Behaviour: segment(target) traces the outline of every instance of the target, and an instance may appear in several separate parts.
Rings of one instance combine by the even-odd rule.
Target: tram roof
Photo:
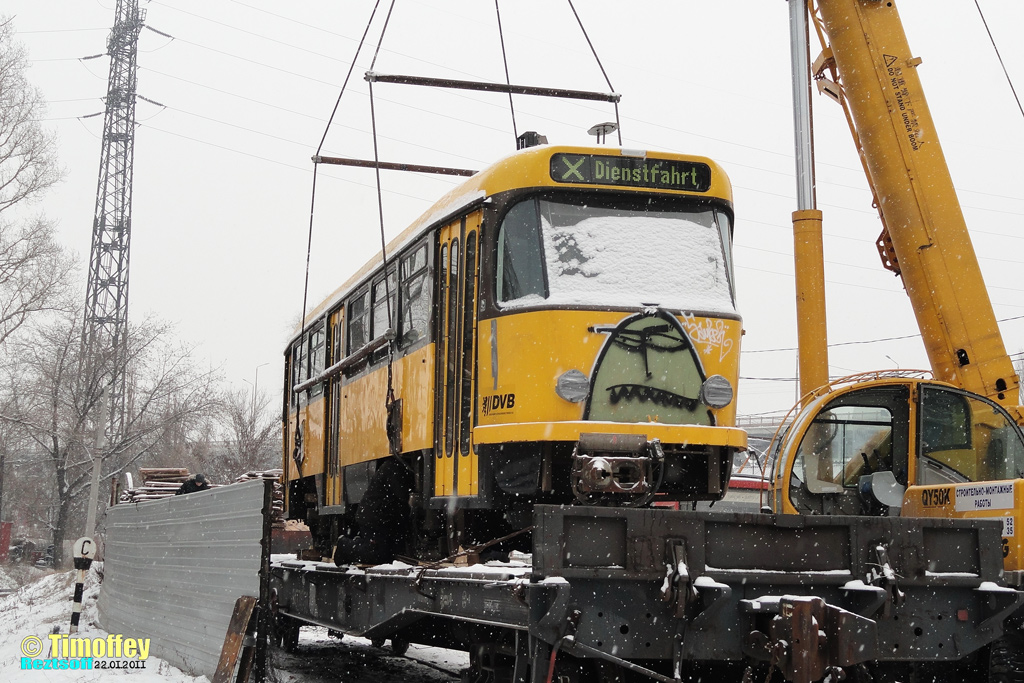
[[[541,145],[517,151],[495,162],[471,176],[444,195],[397,236],[387,243],[387,253],[390,261],[406,247],[424,234],[491,196],[513,189],[540,187],[553,187],[634,192],[656,192],[668,194],[714,197],[732,203],[731,181],[717,162],[702,156],[604,146],[593,147]],[[550,159],[557,154],[608,157],[647,158],[703,163],[710,168],[710,187],[702,192],[665,189],[646,186],[628,186],[595,182],[579,183],[556,182],[552,179]],[[292,340],[298,337],[303,330],[333,308],[360,285],[369,274],[380,268],[383,262],[379,251],[374,256],[332,293],[306,314],[302,328],[295,328]]]

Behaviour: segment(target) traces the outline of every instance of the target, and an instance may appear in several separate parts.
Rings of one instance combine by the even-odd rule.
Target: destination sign
[[[706,164],[697,162],[620,156],[586,155],[559,153],[551,156],[550,169],[551,178],[556,182],[610,185],[704,192],[709,191],[711,184],[711,168]]]

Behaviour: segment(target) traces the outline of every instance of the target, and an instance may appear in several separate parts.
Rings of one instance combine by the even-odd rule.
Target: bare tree
[[[28,64],[24,48],[15,42],[12,19],[0,18],[0,345],[34,313],[51,309],[61,301],[61,294],[66,291],[71,260],[54,240],[52,224],[40,215],[31,215],[30,209],[50,187],[60,180],[62,174],[57,164],[55,137],[40,125],[46,103],[42,93],[27,80],[26,73]]]
[[[268,469],[279,466],[280,454],[280,422],[269,410],[272,400],[264,391],[228,391],[222,398],[219,413],[224,435],[221,445],[219,458],[206,464],[206,469],[217,478],[229,481],[248,471]]]
[[[52,495],[56,510],[51,520],[56,562],[63,561],[63,541],[79,531],[71,524],[83,505],[90,482],[93,456],[102,458],[102,480],[107,481],[160,447],[166,434],[214,412],[216,405],[216,373],[197,370],[192,362],[191,349],[175,342],[167,325],[150,322],[134,325],[129,333],[125,372],[127,379],[126,426],[119,440],[97,451],[91,416],[99,413],[93,409],[100,399],[102,384],[98,376],[92,376],[81,361],[81,310],[58,315],[44,324],[31,323],[32,335],[17,335],[7,344],[13,352],[6,372],[17,380],[8,382],[7,412],[0,414],[0,421],[17,428],[43,457],[52,476]]]

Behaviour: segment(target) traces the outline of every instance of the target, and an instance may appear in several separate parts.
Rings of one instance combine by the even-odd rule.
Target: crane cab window
[[[888,408],[879,406],[862,406],[842,405],[819,413],[802,440],[794,465],[794,474],[811,493],[838,493],[847,488],[857,488],[860,476],[876,471],[892,469],[893,417]]]
[[[802,513],[819,514],[864,514],[864,502],[859,491],[862,477],[889,470],[898,484],[904,486],[908,484],[910,444],[910,388],[905,385],[865,387],[841,393],[823,406],[806,426],[792,427],[783,439],[800,439],[791,465],[785,465],[791,475],[788,488],[789,501]]]
[[[919,420],[919,454],[918,483],[924,485],[1018,478],[1024,476],[1024,444],[1019,430],[1001,407],[979,396],[965,394],[945,387],[922,386],[920,397]]]

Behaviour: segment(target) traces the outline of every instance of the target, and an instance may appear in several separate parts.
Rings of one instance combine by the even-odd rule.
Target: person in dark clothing
[[[211,488],[204,474],[198,473],[185,481],[178,489],[174,495],[178,495],[187,494],[210,489]]]
[[[393,456],[383,460],[371,479],[365,495],[360,502],[355,518],[357,535],[351,538],[343,536],[338,539],[334,557],[335,563],[340,566],[354,563],[369,564],[381,564],[389,562],[404,548],[407,537],[409,522],[409,499],[413,486],[413,474]]]

